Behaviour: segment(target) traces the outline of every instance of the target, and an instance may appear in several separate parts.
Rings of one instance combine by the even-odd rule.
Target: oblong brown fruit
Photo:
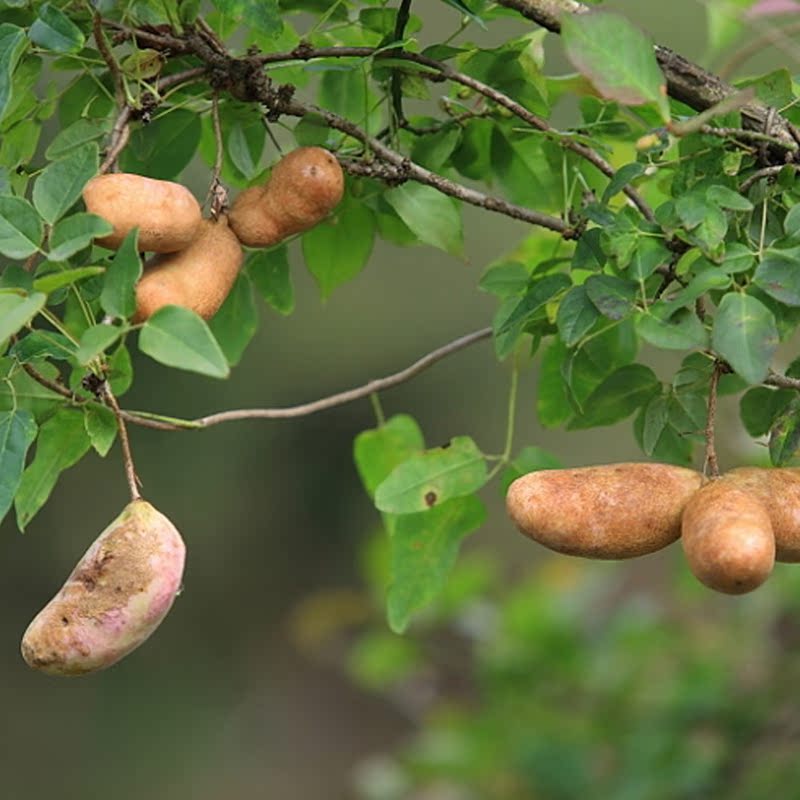
[[[110,173],[93,177],[83,189],[83,197],[87,210],[104,218],[114,227],[113,234],[96,239],[98,244],[111,249],[118,249],[125,237],[135,226],[139,226],[138,246],[141,251],[163,253],[174,252],[187,247],[196,236],[202,219],[201,209],[196,199],[186,187],[174,182],[153,179],[131,173]]]
[[[776,544],[776,561],[795,563],[800,562],[800,470],[793,468],[765,468],[743,467],[732,470],[725,474],[725,479],[730,481],[752,493],[764,506],[770,517]]]
[[[133,322],[143,322],[165,305],[179,305],[190,309],[206,320],[211,318],[218,310],[231,290],[240,269],[244,255],[238,240],[229,227],[226,217],[222,216],[217,220],[202,220],[198,237],[186,248],[176,253],[156,256],[145,264],[144,273],[136,287],[137,308]]]
[[[274,167],[266,184],[260,187],[250,187],[238,195],[229,212],[231,227],[243,245],[261,247],[273,245],[290,236],[310,229],[326,218],[342,199],[344,188],[344,176],[337,159],[326,149],[319,147],[299,147],[284,157]]]
[[[170,520],[141,498],[128,504],[91,545],[59,591],[31,622],[22,638],[21,649],[24,660],[33,668],[54,675],[70,676],[88,673],[111,666],[145,641],[157,628],[168,612],[180,588],[185,562],[185,545],[179,533]]]
[[[722,477],[705,485],[690,500],[683,514],[682,531],[682,544],[689,566],[697,578],[708,587],[729,594],[742,594],[753,590],[765,581],[773,569],[775,558],[775,541],[769,514],[756,495],[727,477]]]
[[[561,553],[599,559],[623,559],[654,552],[673,542],[680,536],[682,512],[689,499],[703,483],[703,475],[692,470],[665,464],[620,463],[609,465],[532,472],[519,478],[511,484],[506,497],[507,512],[521,532],[547,547]]]

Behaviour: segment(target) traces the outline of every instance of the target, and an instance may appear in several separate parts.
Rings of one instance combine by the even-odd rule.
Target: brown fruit
[[[800,470],[789,468],[777,468],[767,469],[748,467],[742,467],[726,473],[725,479],[748,491],[758,499],[767,511],[770,517],[776,544],[776,560],[782,562],[800,562]]]
[[[202,220],[198,237],[186,248],[176,253],[156,256],[145,264],[144,273],[136,288],[137,309],[133,322],[141,322],[146,320],[159,309],[167,305],[179,305],[190,309],[206,320],[211,318],[221,306],[234,284],[243,260],[243,252],[238,240],[230,229],[226,218],[222,216],[217,220]]]
[[[703,479],[698,472],[665,464],[622,463],[571,469],[538,471],[522,476],[511,484],[506,498],[507,512],[521,532],[547,547],[558,552],[590,558],[607,559],[629,558],[657,551],[676,540],[680,534],[682,512],[689,499],[701,486]]]
[[[253,247],[263,247],[273,245],[290,236],[310,229],[326,218],[342,199],[344,188],[344,177],[337,159],[326,149],[318,147],[300,147],[285,156],[275,165],[266,184],[260,187],[250,187],[239,194],[229,212],[230,224],[242,244]]]
[[[30,667],[50,674],[66,676],[85,674],[111,666],[146,640],[156,629],[168,612],[180,588],[185,560],[185,544],[170,520],[144,500],[136,500],[127,505],[121,514],[104,530],[87,551],[57,594],[30,623],[22,639],[21,654]]]
[[[690,500],[683,514],[682,531],[682,544],[689,566],[697,578],[708,587],[724,593],[739,594],[751,591],[763,583],[772,571],[775,559],[775,541],[769,515],[757,496],[726,476],[704,485]]]
[[[196,237],[202,218],[200,206],[190,191],[178,183],[153,179],[134,174],[122,173],[111,173],[96,176],[87,183],[83,190],[83,197],[87,210],[104,218],[114,227],[113,234],[96,239],[98,244],[111,249],[118,249],[125,237],[135,226],[139,227],[138,246],[141,251],[167,253],[183,249]]]

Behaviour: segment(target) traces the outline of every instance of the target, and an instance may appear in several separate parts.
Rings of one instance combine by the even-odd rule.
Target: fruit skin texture
[[[765,581],[773,569],[775,558],[775,541],[769,514],[758,498],[735,481],[725,476],[705,485],[690,500],[684,512],[682,526],[682,544],[689,566],[697,578],[708,587],[729,594],[742,594],[757,588]]]
[[[180,587],[185,561],[185,545],[178,531],[168,519],[147,502],[140,499],[131,502],[91,545],[60,590],[32,621],[23,636],[21,650],[24,659],[30,667],[52,675],[67,676],[80,675],[109,667],[141,644],[154,632],[169,610]]]
[[[731,470],[724,477],[754,495],[762,504],[769,514],[775,539],[777,561],[795,563],[800,562],[800,470],[791,468],[776,468],[766,469],[750,467],[745,467]]]
[[[87,210],[104,218],[115,228],[112,234],[96,239],[97,243],[110,249],[118,249],[125,237],[135,226],[139,226],[138,246],[140,251],[167,253],[183,249],[196,237],[202,218],[201,209],[196,199],[188,189],[177,183],[153,179],[131,173],[111,173],[96,176],[87,183],[83,190],[83,197]]]
[[[341,201],[344,190],[344,176],[338,161],[328,150],[320,147],[300,147],[288,154],[275,165],[265,186],[250,187],[238,195],[229,212],[230,224],[242,244],[253,247],[271,246],[290,236],[310,229],[323,220]]]
[[[224,215],[216,220],[202,220],[198,236],[187,248],[176,253],[157,255],[145,263],[143,275],[136,287],[137,310],[132,321],[143,322],[165,305],[179,305],[190,309],[206,320],[214,315],[227,297],[237,277],[243,261],[244,254],[237,238],[229,228],[227,219]]]
[[[506,499],[508,514],[521,532],[552,550],[572,555],[601,559],[623,559],[654,552],[670,544],[680,536],[682,512],[689,499],[701,486],[703,478],[699,472],[664,464],[634,463],[615,464],[570,469],[537,471],[520,477],[510,485]]]

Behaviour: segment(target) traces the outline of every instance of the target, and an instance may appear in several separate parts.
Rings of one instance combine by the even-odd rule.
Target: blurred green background
[[[798,796],[800,714],[794,690],[800,672],[800,569],[780,564],[772,581],[750,597],[713,597],[688,575],[678,547],[629,564],[586,563],[551,555],[517,534],[505,517],[496,483],[485,491],[490,521],[464,547],[465,556],[443,602],[404,639],[388,634],[373,587],[380,584],[379,521],[360,485],[351,459],[352,437],[375,422],[367,401],[294,421],[233,423],[193,434],[133,430],[133,448],[146,496],[180,527],[189,549],[184,593],[153,639],[110,671],[65,681],[30,672],[19,657],[18,642],[29,620],[57,589],[83,551],[128,500],[118,453],[89,458],[63,476],[50,501],[22,537],[8,519],[1,528],[0,561],[7,569],[0,586],[0,686],[3,798],[202,800],[356,798],[432,800],[603,797],[616,799]],[[378,243],[367,269],[324,304],[293,250],[297,311],[288,319],[264,309],[261,329],[230,381],[219,383],[163,368],[143,357],[135,364],[137,380],[124,405],[188,417],[226,408],[291,404],[319,397],[399,369],[432,348],[489,323],[496,303],[475,289],[481,270],[527,232],[524,226],[469,208],[464,210],[468,257],[462,262],[427,247],[409,251]],[[490,452],[503,449],[508,372],[483,342],[383,396],[386,413],[414,414],[432,444],[466,432]],[[570,466],[640,458],[629,425],[573,433],[541,430],[535,418],[535,370],[523,376],[516,446],[540,445]],[[661,42],[698,61],[705,57],[705,9],[694,0],[653,3],[607,2],[628,15]],[[754,460],[731,405],[723,405],[719,429],[723,467]],[[456,12],[425,1],[426,40],[455,26]],[[773,47],[746,65],[747,70],[798,63]],[[199,167],[190,177],[198,197],[205,191],[206,171]],[[562,64],[558,42],[547,40],[552,65]]]

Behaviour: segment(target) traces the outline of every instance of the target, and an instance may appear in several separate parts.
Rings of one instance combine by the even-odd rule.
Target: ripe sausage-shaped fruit
[[[737,594],[749,592],[763,583],[772,571],[775,559],[775,542],[769,514],[757,497],[726,476],[704,485],[690,500],[684,512],[682,526],[682,544],[689,566],[697,578],[708,587],[724,593]]]
[[[339,163],[328,150],[318,147],[300,147],[288,154],[275,165],[267,183],[260,187],[252,187],[239,194],[229,212],[231,228],[243,244],[254,247],[263,247],[275,244],[292,235],[312,228],[325,218],[340,203],[344,189],[344,177]]]
[[[750,492],[760,501],[769,514],[776,542],[776,560],[783,562],[800,562],[800,469],[780,468],[766,469],[745,467],[732,470],[725,475],[725,479]]]
[[[187,248],[176,253],[155,256],[144,265],[144,273],[136,287],[137,309],[134,318],[135,322],[145,321],[158,310],[167,305],[179,305],[190,309],[205,319],[209,319],[217,312],[229,293],[236,279],[244,257],[242,249],[237,238],[230,229],[226,218],[222,216],[216,220],[202,220],[199,235]]]
[[[23,657],[29,666],[53,675],[79,675],[109,667],[141,644],[154,632],[169,610],[181,584],[185,558],[185,545],[179,533],[170,521],[145,500],[135,500],[106,528],[89,548],[61,589],[33,620],[23,636],[21,648]]]
[[[682,512],[691,495],[701,486],[703,479],[698,472],[665,464],[621,463],[609,465],[533,472],[519,478],[511,484],[506,498],[507,512],[521,532],[552,550],[572,555],[601,559],[620,559],[638,556],[657,551],[676,540],[680,534]]]
[[[104,218],[114,227],[113,234],[96,239],[98,244],[111,249],[118,249],[125,237],[135,226],[139,227],[138,250],[162,253],[174,252],[184,248],[196,237],[202,218],[200,206],[190,191],[178,183],[153,179],[130,173],[111,173],[96,176],[87,183],[83,190],[83,197],[87,210]]]

